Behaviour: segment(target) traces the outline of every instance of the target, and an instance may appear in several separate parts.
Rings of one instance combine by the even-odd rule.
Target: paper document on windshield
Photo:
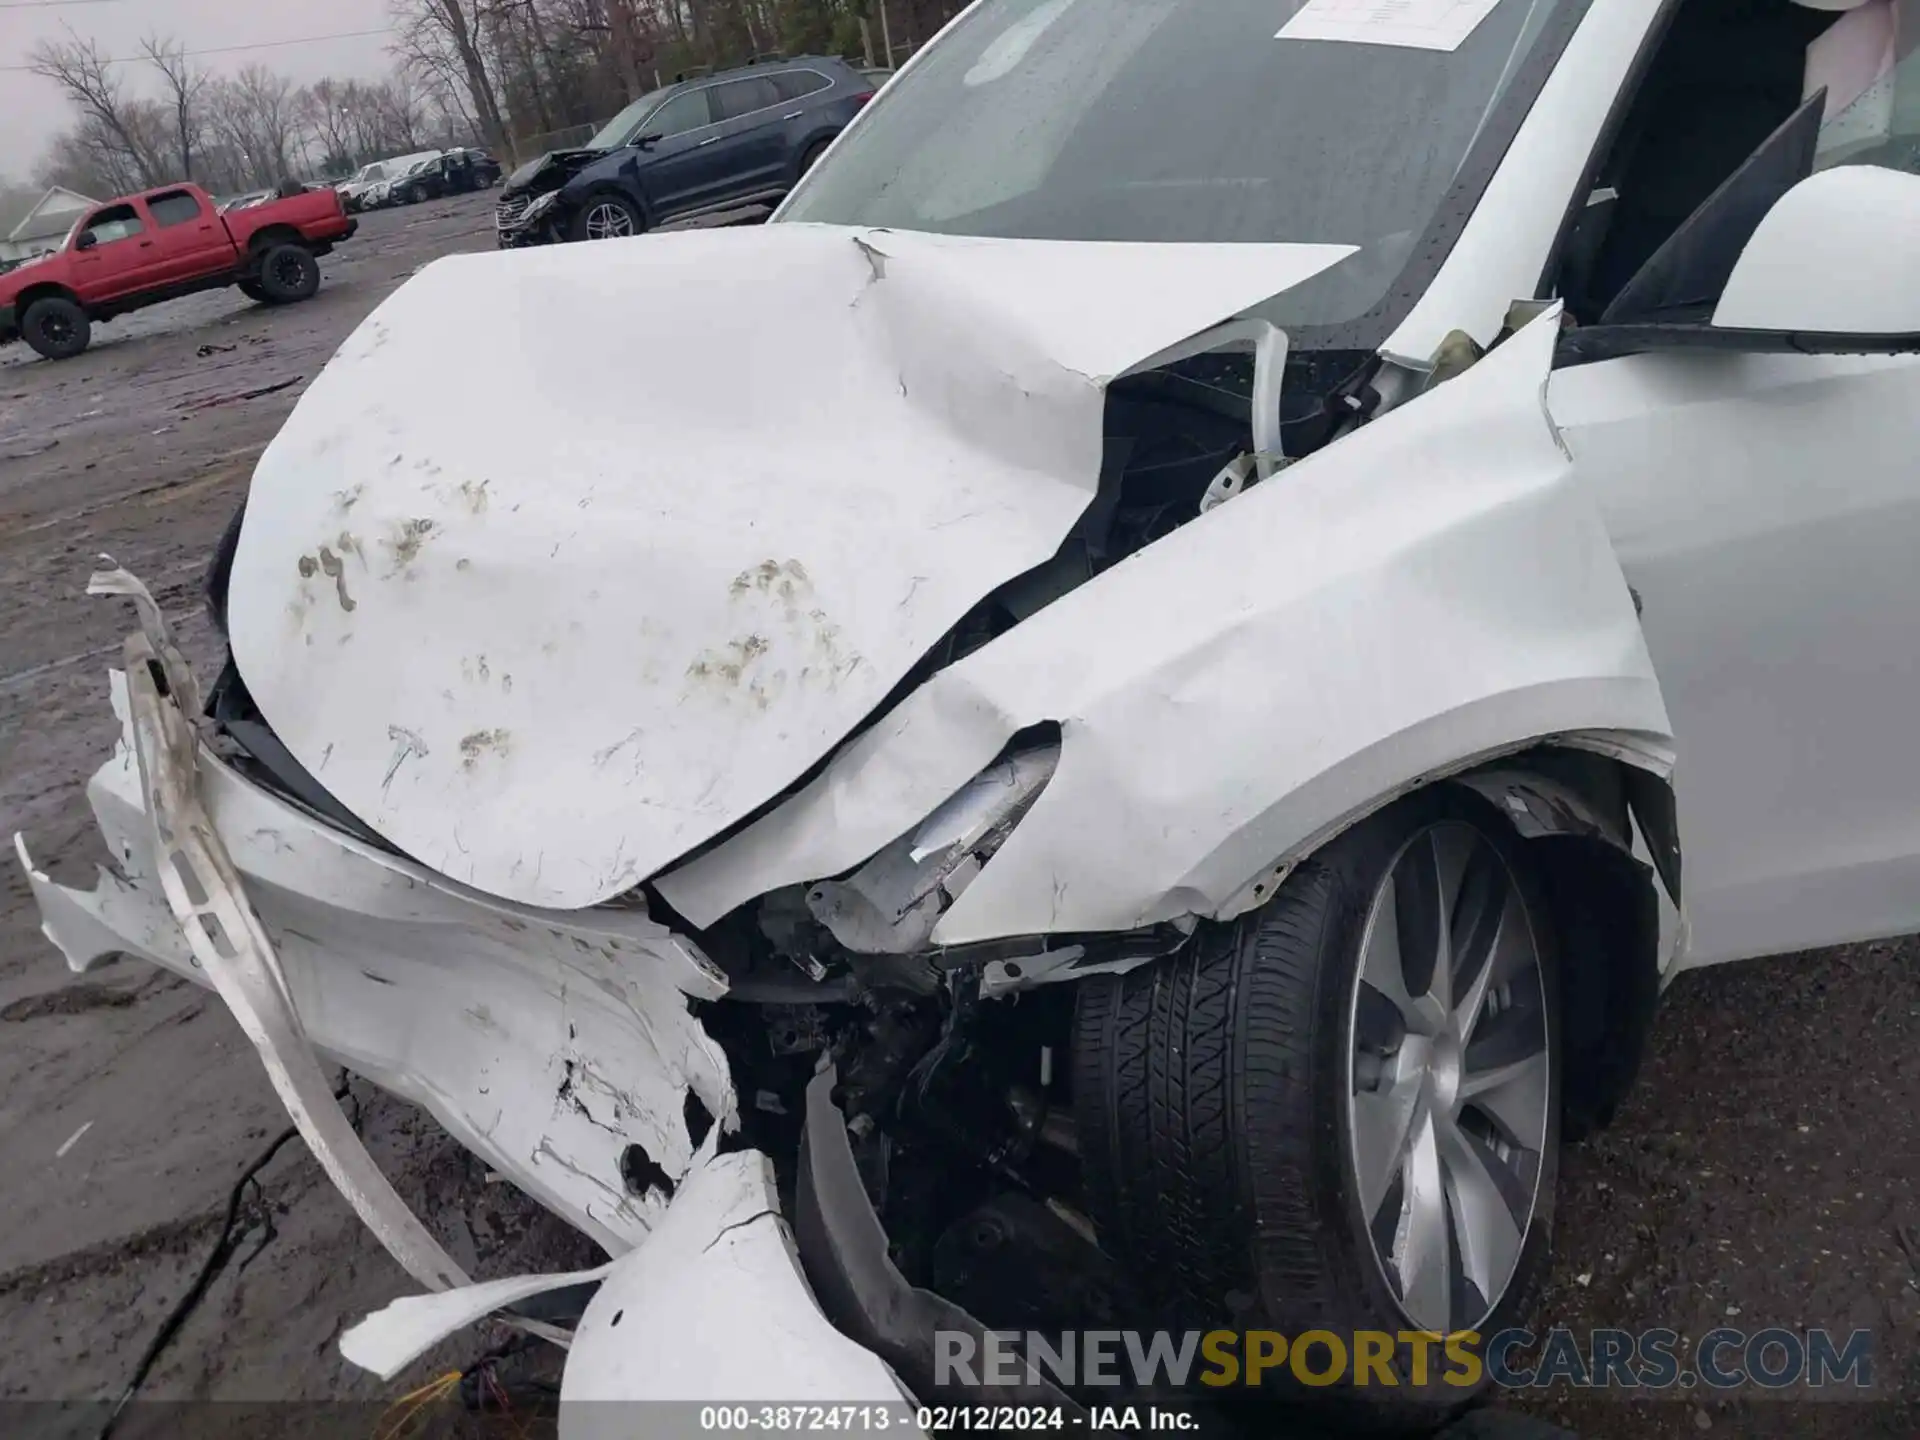
[[[1309,0],[1278,31],[1276,38],[1394,46],[1442,51],[1455,51],[1498,4],[1500,0]]]

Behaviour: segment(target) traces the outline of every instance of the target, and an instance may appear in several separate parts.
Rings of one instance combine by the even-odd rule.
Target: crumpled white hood
[[[370,315],[316,380],[257,467],[229,593],[233,654],[264,714],[296,757],[359,818],[417,860],[479,889],[533,905],[579,908],[616,895],[763,806],[830,752],[978,599],[1053,554],[1092,498],[1100,466],[1105,383],[1135,364],[1340,260],[1349,247],[1088,244],[970,239],[786,224],[441,260]]]

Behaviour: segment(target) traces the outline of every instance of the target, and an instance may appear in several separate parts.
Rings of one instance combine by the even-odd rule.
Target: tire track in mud
[[[224,1204],[194,1214],[165,1220],[128,1235],[91,1245],[48,1259],[0,1272],[0,1296],[70,1284],[82,1278],[114,1273],[156,1255],[185,1254],[213,1236],[224,1218]]]
[[[92,982],[82,982],[12,1002],[0,1008],[0,1023],[22,1023],[49,1017],[79,1015],[94,1010],[128,1008],[138,1003],[142,994],[141,990],[119,989]]]

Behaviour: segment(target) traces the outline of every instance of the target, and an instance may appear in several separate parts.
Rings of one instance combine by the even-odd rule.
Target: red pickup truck
[[[259,302],[279,304],[310,298],[320,286],[317,259],[357,230],[332,188],[320,187],[221,214],[213,198],[196,185],[182,184],[115,199],[86,213],[59,250],[0,275],[0,344],[18,337],[49,360],[71,358],[89,346],[92,323],[195,292],[232,285]]]

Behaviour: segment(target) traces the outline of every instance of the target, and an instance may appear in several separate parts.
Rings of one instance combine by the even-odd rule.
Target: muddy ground
[[[1665,1004],[1645,1077],[1616,1126],[1563,1162],[1555,1274],[1543,1313],[1547,1324],[1670,1328],[1696,1338],[1717,1325],[1864,1328],[1876,1331],[1875,1400],[1721,1402],[1693,1389],[1641,1404],[1606,1394],[1521,1396],[1520,1405],[1595,1440],[1700,1435],[1912,1436],[1919,1433],[1920,1205],[1908,1182],[1920,1169],[1919,970],[1912,941],[1741,965],[1681,979]],[[103,326],[89,354],[55,366],[15,346],[0,351],[0,831],[25,830],[39,863],[72,882],[99,858],[82,786],[115,738],[103,676],[131,619],[123,602],[84,598],[85,577],[103,552],[147,580],[207,676],[216,657],[198,597],[203,567],[258,454],[326,358],[372,306],[428,259],[491,244],[487,196],[376,214],[325,263],[321,295],[285,311],[254,306],[232,291],[198,297]],[[0,1376],[0,1432],[80,1423],[18,1403],[114,1398],[216,1238],[234,1179],[286,1122],[249,1047],[217,1000],[184,982],[127,961],[75,978],[41,936],[23,877],[0,860]],[[333,1345],[343,1326],[410,1287],[295,1142],[246,1191],[237,1252],[155,1366],[142,1394],[160,1400],[361,1402],[369,1434],[382,1402],[479,1353],[486,1337],[462,1337],[386,1386],[344,1364]],[[418,1113],[359,1084],[354,1092],[372,1152],[454,1255],[482,1276],[592,1263],[592,1247],[487,1174]],[[136,1410],[125,1433],[179,1429],[182,1411]],[[273,1427],[300,1429],[290,1410]]]

